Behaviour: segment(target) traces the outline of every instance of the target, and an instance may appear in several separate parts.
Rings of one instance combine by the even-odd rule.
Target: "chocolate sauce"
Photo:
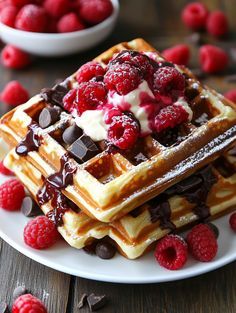
[[[31,151],[38,151],[39,148],[41,144],[42,138],[37,132],[39,128],[39,127],[36,123],[32,123],[32,124],[28,126],[28,131],[25,138],[20,142],[16,148],[16,153],[21,156],[25,156]]]

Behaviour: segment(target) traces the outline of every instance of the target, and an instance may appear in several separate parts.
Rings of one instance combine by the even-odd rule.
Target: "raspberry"
[[[175,100],[179,97],[183,95],[185,86],[185,79],[184,77],[178,70],[173,67],[160,67],[154,74],[154,90],[161,95],[168,96]]]
[[[186,65],[189,63],[190,55],[190,50],[188,46],[184,44],[179,44],[163,51],[162,54],[168,61],[179,65]]]
[[[46,11],[42,8],[36,5],[32,4],[28,4],[23,7],[22,8],[17,15],[15,25],[16,28],[24,31],[35,32],[42,32],[46,31],[47,23],[47,16]]]
[[[1,55],[1,61],[4,66],[13,69],[21,69],[26,67],[31,63],[31,59],[29,55],[25,52],[11,45],[6,45],[3,49]]]
[[[208,10],[206,6],[202,3],[198,2],[194,2],[185,6],[182,12],[182,20],[185,25],[191,29],[196,30],[204,29],[206,25],[208,14]]]
[[[11,5],[11,4],[10,0],[4,0],[0,1],[0,12],[6,7],[10,5]]]
[[[233,231],[234,230],[236,233],[236,213],[234,213],[230,216],[229,223]]]
[[[77,90],[75,89],[70,90],[64,97],[63,100],[63,105],[66,110],[71,113],[75,107],[75,106],[74,102],[77,94]]]
[[[76,78],[78,82],[78,83],[85,82],[86,82],[97,76],[103,76],[105,73],[105,71],[103,67],[97,62],[88,62],[79,68],[78,72],[77,70]]]
[[[24,294],[16,299],[13,304],[12,311],[12,313],[34,313],[32,312],[39,313],[47,313],[47,311],[44,305],[39,299],[35,297],[30,294]]]
[[[0,207],[1,207],[6,210],[11,211],[15,211],[20,209],[24,196],[25,198],[25,193],[23,185],[16,179],[12,179],[0,185]]]
[[[69,13],[60,18],[59,22],[58,20],[57,29],[60,34],[61,33],[73,32],[81,30],[85,28],[84,24],[80,21],[79,17],[74,13]]]
[[[155,257],[158,263],[162,266],[170,270],[177,270],[183,267],[187,260],[187,245],[185,241],[179,236],[175,235],[167,235],[162,239],[158,242],[155,251]]]
[[[167,106],[160,110],[160,111],[155,118],[155,128],[157,132],[160,132],[168,128],[173,128],[178,125],[184,122],[188,122],[189,115],[185,109],[180,105],[174,105],[170,106]]]
[[[139,127],[136,121],[130,117],[124,114],[120,116],[115,116],[112,118],[112,122],[109,127],[108,130],[108,140],[113,144],[122,150],[131,148],[135,143],[138,137],[139,133]]]
[[[16,7],[12,6],[7,6],[1,10],[0,17],[0,22],[10,27],[14,27],[15,23],[16,15],[17,17],[18,9]]]
[[[108,107],[110,106],[106,107],[104,111],[105,111],[104,116],[104,120],[106,124],[111,124],[112,122],[113,117],[122,115],[122,113],[120,109],[116,107]]]
[[[203,45],[200,49],[199,56],[201,67],[204,72],[209,73],[217,73],[222,71],[225,70],[228,65],[229,59],[227,53],[222,49],[218,47],[211,45]]]
[[[31,1],[32,0],[10,0],[10,1],[12,5],[20,8],[24,6],[25,5],[29,4]]]
[[[236,89],[232,89],[232,90],[227,91],[229,92],[224,93],[225,98],[226,98],[235,103],[236,103]]]
[[[43,5],[45,9],[49,15],[55,18],[59,18],[66,14],[70,11],[71,5],[69,0],[45,0],[44,5]]]
[[[110,0],[81,0],[79,4],[79,14],[82,19],[88,23],[92,25],[98,24],[104,20],[112,14],[113,8],[112,4]]]
[[[104,84],[105,82],[107,88],[112,90],[116,90],[119,94],[124,95],[130,92],[136,88],[137,88],[141,81],[141,77],[139,69],[129,64],[124,63],[122,64],[118,64],[113,66],[109,68],[104,77]]]
[[[221,37],[227,34],[229,30],[228,20],[226,16],[223,12],[219,11],[213,11],[215,12],[211,12],[209,16],[207,21],[207,25],[206,25],[208,33],[216,37]]]
[[[28,91],[17,81],[10,81],[5,87],[0,96],[1,101],[11,106],[14,106],[22,104],[29,100],[29,96]]]
[[[6,176],[11,176],[15,174],[12,172],[12,171],[8,169],[4,166],[3,161],[1,161],[0,164],[0,173]]]
[[[55,243],[59,237],[59,235],[55,225],[52,221],[45,216],[39,216],[28,222],[24,229],[24,240],[27,245],[33,248],[38,249],[43,249],[48,248],[55,244]]]
[[[199,224],[195,226],[192,229],[188,234],[186,239],[188,244],[189,250],[194,258],[202,262],[208,262],[212,260],[216,255],[218,248],[218,246],[216,238],[214,233],[210,227],[205,224]]]

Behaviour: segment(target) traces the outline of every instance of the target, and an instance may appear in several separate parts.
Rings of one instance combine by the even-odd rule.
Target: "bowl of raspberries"
[[[119,4],[118,0],[2,0],[0,3],[0,37],[3,42],[13,45],[25,51],[35,55],[44,56],[62,56],[83,51],[92,47],[104,40],[110,34],[114,27],[119,13]]]

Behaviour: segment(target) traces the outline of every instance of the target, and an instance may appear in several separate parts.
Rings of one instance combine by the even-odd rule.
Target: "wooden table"
[[[83,293],[90,293],[107,294],[110,300],[109,304],[101,311],[105,313],[149,312],[168,313],[236,313],[236,271],[235,262],[216,271],[191,279],[176,282],[148,285],[124,285],[96,282],[70,276],[53,270],[39,264],[25,257],[0,240],[0,299],[12,303],[12,293],[16,285],[24,285],[34,294],[43,300],[46,304],[50,313],[66,313],[79,312],[77,306],[78,300]],[[56,79],[65,77],[74,71],[85,61],[89,60],[107,48],[116,43],[138,37],[142,37],[149,41],[160,50],[173,44],[186,41],[187,31],[180,21],[179,15],[183,6],[188,1],[180,0],[121,0],[121,12],[118,24],[112,36],[97,48],[86,53],[59,59],[36,59],[32,67],[23,71],[14,72],[0,67],[0,90],[9,80],[18,79],[30,90],[32,95],[36,94],[43,87],[53,85]],[[209,0],[204,2],[212,9],[219,8],[225,10],[230,20],[232,32],[229,40],[216,43],[226,48],[236,46],[236,0]],[[206,79],[207,83],[222,92],[236,85],[224,82],[223,76],[214,76]],[[192,67],[197,68],[196,55],[197,49],[193,47],[193,58]],[[235,67],[231,66],[230,71],[236,73]],[[88,308],[83,308],[80,312],[88,312]],[[214,42],[211,38],[207,38],[208,42]],[[2,105],[1,112],[6,109]]]

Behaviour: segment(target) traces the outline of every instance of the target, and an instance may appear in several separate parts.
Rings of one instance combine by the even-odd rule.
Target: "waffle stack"
[[[163,138],[151,135],[139,139],[131,151],[114,151],[110,153],[103,142],[95,143],[84,133],[78,134],[79,138],[75,143],[68,142],[64,131],[72,132],[75,122],[74,117],[61,108],[62,99],[69,89],[76,87],[77,83],[74,74],[61,84],[39,95],[8,113],[1,119],[0,130],[1,135],[12,148],[5,160],[5,165],[15,172],[39,204],[45,214],[55,222],[60,232],[69,244],[79,249],[90,244],[93,240],[108,236],[113,239],[121,253],[131,259],[141,256],[155,241],[176,228],[178,229],[198,219],[205,219],[223,214],[236,204],[236,173],[236,154],[234,149],[226,153],[236,141],[236,112],[232,104],[214,91],[202,86],[186,68],[176,67],[186,76],[186,97],[193,112],[192,122],[182,124],[178,129],[177,135],[168,134]],[[114,55],[123,50],[134,50],[153,54],[158,61],[164,60],[154,49],[141,39],[137,39],[128,43],[118,44],[94,60],[106,65]],[[75,153],[76,145],[87,147],[79,155]],[[39,127],[39,118],[45,122],[45,128]],[[50,123],[47,123],[48,114],[50,110],[54,112],[50,116]]]

